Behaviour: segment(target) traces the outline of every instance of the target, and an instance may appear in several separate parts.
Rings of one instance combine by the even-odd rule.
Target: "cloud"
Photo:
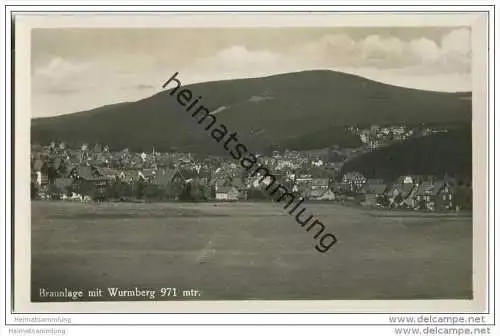
[[[471,90],[471,38],[469,29],[455,29],[438,38],[423,36],[407,39],[379,34],[374,34],[360,38],[341,33],[329,34],[283,49],[273,46],[250,47],[243,42],[235,45],[228,45],[208,56],[196,58],[195,54],[183,64],[169,61],[162,52],[154,53],[147,49],[122,54],[110,53],[99,55],[89,54],[87,59],[53,56],[44,63],[34,67],[32,73],[33,103],[38,113],[46,115],[73,112],[115,102],[137,100],[156,93],[166,76],[178,71],[182,76],[182,84],[228,79],[259,77],[282,73],[314,69],[327,69],[347,72],[391,84],[441,91]]]
[[[49,78],[59,78],[67,76],[75,73],[79,73],[86,70],[89,64],[80,64],[72,62],[57,56],[53,58],[44,66],[36,68],[34,74],[39,76],[43,76]]]
[[[412,40],[408,43],[407,47],[408,53],[414,63],[419,64],[423,64],[430,63],[434,62],[439,59],[441,52],[439,46],[433,41],[426,38],[420,38]]]
[[[444,36],[441,42],[441,56],[439,65],[443,67],[443,69],[448,71],[461,70],[464,72],[471,72],[471,40],[470,31],[465,29],[461,29],[459,30],[455,30]]]
[[[244,44],[233,45],[219,50],[211,56],[195,59],[184,67],[179,64],[173,71],[180,71],[190,78],[189,82],[248,77],[256,77],[279,73],[312,69],[367,68],[390,70],[402,70],[401,74],[415,75],[462,74],[470,73],[471,54],[470,33],[469,29],[455,29],[442,36],[440,40],[433,40],[422,36],[406,40],[393,36],[375,34],[356,39],[346,34],[329,34],[296,46],[286,51],[250,48]],[[81,62],[59,57],[55,57],[34,71],[34,81],[44,93],[65,94],[97,86],[115,85],[129,92],[133,90],[146,91],[162,81],[161,75],[170,71],[171,64],[165,64],[160,56],[143,51],[120,55],[106,61]]]
[[[156,89],[148,82],[155,70],[139,68],[134,71],[130,70],[129,58],[116,58],[111,60],[93,59],[85,62],[61,57],[53,57],[46,62],[34,68],[32,75],[32,105],[35,115],[44,116],[80,111],[122,101],[133,101],[147,97],[155,93]]]
[[[245,46],[237,45],[219,51],[213,56],[200,59],[197,61],[197,65],[204,68],[219,69],[226,71],[232,71],[252,68],[256,70],[269,70],[269,69],[280,65],[283,60],[282,55],[266,50],[248,50]]]
[[[32,80],[32,85],[34,86],[35,90],[51,94],[70,94],[87,88],[96,84],[94,83],[87,81],[87,76],[92,70],[92,63],[71,61],[60,57],[54,57],[47,63],[34,69]]]
[[[442,39],[442,48],[444,53],[454,53],[466,56],[470,56],[471,48],[471,42],[470,31],[467,29],[458,29],[460,30],[455,30],[446,35]]]
[[[431,90],[455,91],[470,87],[471,57],[470,32],[466,29],[457,29],[447,33],[439,39],[431,39],[423,36],[410,39],[403,39],[393,36],[385,36],[373,34],[357,40],[346,34],[334,34],[324,35],[317,39],[294,47],[290,50],[277,52],[266,49],[251,49],[243,44],[231,46],[220,50],[212,56],[198,59],[181,70],[188,82],[210,81],[235,78],[256,77],[288,72],[315,69],[328,69],[348,72],[363,76],[368,73],[371,79],[383,81],[389,83],[406,83],[411,88],[413,82],[418,83],[417,87],[425,89],[425,82]],[[456,83],[457,78],[468,79],[467,83]],[[435,77],[436,81],[431,80]]]
[[[357,44],[360,58],[358,61],[362,65],[372,65],[382,67],[392,67],[401,63],[405,56],[405,44],[399,39],[392,37],[387,38],[376,35],[371,35]]]
[[[309,59],[322,60],[324,66],[334,66],[371,67],[385,69],[395,69],[420,67],[437,73],[465,73],[470,72],[471,53],[470,36],[470,31],[466,29],[454,30],[443,36],[439,43],[424,37],[417,38],[406,41],[392,36],[386,37],[378,35],[372,35],[360,40],[355,40],[344,34],[338,34],[325,36],[318,40],[311,42],[297,50],[297,54],[304,57],[303,61],[307,63]]]
[[[470,31],[466,29],[457,29],[448,32],[439,38],[431,39],[425,36],[416,37],[411,39],[404,39],[393,36],[375,34],[356,39],[346,34],[329,34],[282,52],[260,49],[252,49],[242,44],[220,50],[212,56],[197,60],[181,71],[188,82],[209,81],[236,78],[257,77],[289,72],[313,69],[327,69],[351,73],[389,84],[439,91],[470,91],[472,86],[471,77],[471,45]]]

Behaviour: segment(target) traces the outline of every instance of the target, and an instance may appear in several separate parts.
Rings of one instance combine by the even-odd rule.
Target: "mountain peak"
[[[228,80],[193,84],[182,86],[192,91],[194,97],[203,96],[199,103],[217,115],[218,122],[223,123],[239,134],[241,143],[245,142],[255,150],[264,150],[270,146],[321,148],[335,144],[354,145],[356,140],[344,130],[346,125],[441,123],[471,123],[471,101],[463,97],[471,97],[465,93],[441,93],[402,88],[384,84],[354,75],[327,70],[309,70],[259,78]],[[124,147],[140,150],[151,148],[152,143],[160,152],[174,147],[185,151],[211,153],[219,151],[219,144],[208,141],[208,135],[175,96],[170,94],[168,88],[155,95],[135,102],[110,105],[88,111],[56,117],[32,120],[32,141],[36,143],[47,143],[56,139],[71,143],[105,143],[117,148]],[[182,82],[182,73],[176,77]]]

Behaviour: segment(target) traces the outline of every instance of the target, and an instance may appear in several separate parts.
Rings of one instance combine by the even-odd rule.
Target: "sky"
[[[388,84],[426,90],[452,92],[471,90],[471,53],[470,32],[469,28],[453,27],[442,27],[336,28],[136,28],[38,28],[32,30],[31,53],[32,117],[43,117],[78,112],[113,103],[143,99],[160,91],[162,85],[175,71],[183,84],[238,78],[259,77],[288,72],[318,69],[326,69],[350,73]]]

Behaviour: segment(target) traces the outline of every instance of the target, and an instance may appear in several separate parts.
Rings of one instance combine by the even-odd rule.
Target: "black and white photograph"
[[[462,300],[477,300],[473,246],[475,230],[477,210],[476,152],[474,120],[486,120],[474,110],[473,34],[471,26],[447,20],[442,24],[401,24],[403,14],[389,14],[400,19],[398,24],[377,24],[313,25],[259,26],[258,20],[254,26],[140,26],[132,18],[130,26],[77,25],[31,28],[29,38],[29,134],[25,134],[27,168],[18,171],[29,184],[29,302],[34,303],[74,302],[191,301]]]

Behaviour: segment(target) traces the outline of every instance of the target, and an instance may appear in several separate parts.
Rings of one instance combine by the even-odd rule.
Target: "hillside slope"
[[[342,172],[357,171],[369,178],[384,178],[388,180],[393,180],[398,177],[406,174],[443,176],[447,174],[471,178],[472,174],[472,134],[469,126],[452,130],[444,134],[437,134],[425,137],[416,138],[368,153],[354,159],[344,165]]]
[[[193,97],[202,96],[200,103],[216,113],[218,120],[240,135],[239,140],[254,151],[263,151],[271,148],[290,147],[299,149],[320,148],[336,144],[343,146],[357,146],[360,140],[343,130],[345,125],[440,123],[471,123],[471,105],[469,93],[440,93],[409,89],[387,85],[356,76],[338,72],[318,70],[284,74],[261,78],[230,80],[195,84],[187,86],[193,93]],[[82,142],[110,144],[115,149],[127,147],[133,150],[150,150],[153,144],[158,150],[177,150],[206,153],[220,152],[220,145],[211,140],[209,136],[173,97],[166,90],[140,101],[106,106],[89,111],[48,118],[33,119],[31,133],[33,143],[46,143],[52,140],[60,140],[77,144]],[[182,83],[182,73],[177,77]]]

